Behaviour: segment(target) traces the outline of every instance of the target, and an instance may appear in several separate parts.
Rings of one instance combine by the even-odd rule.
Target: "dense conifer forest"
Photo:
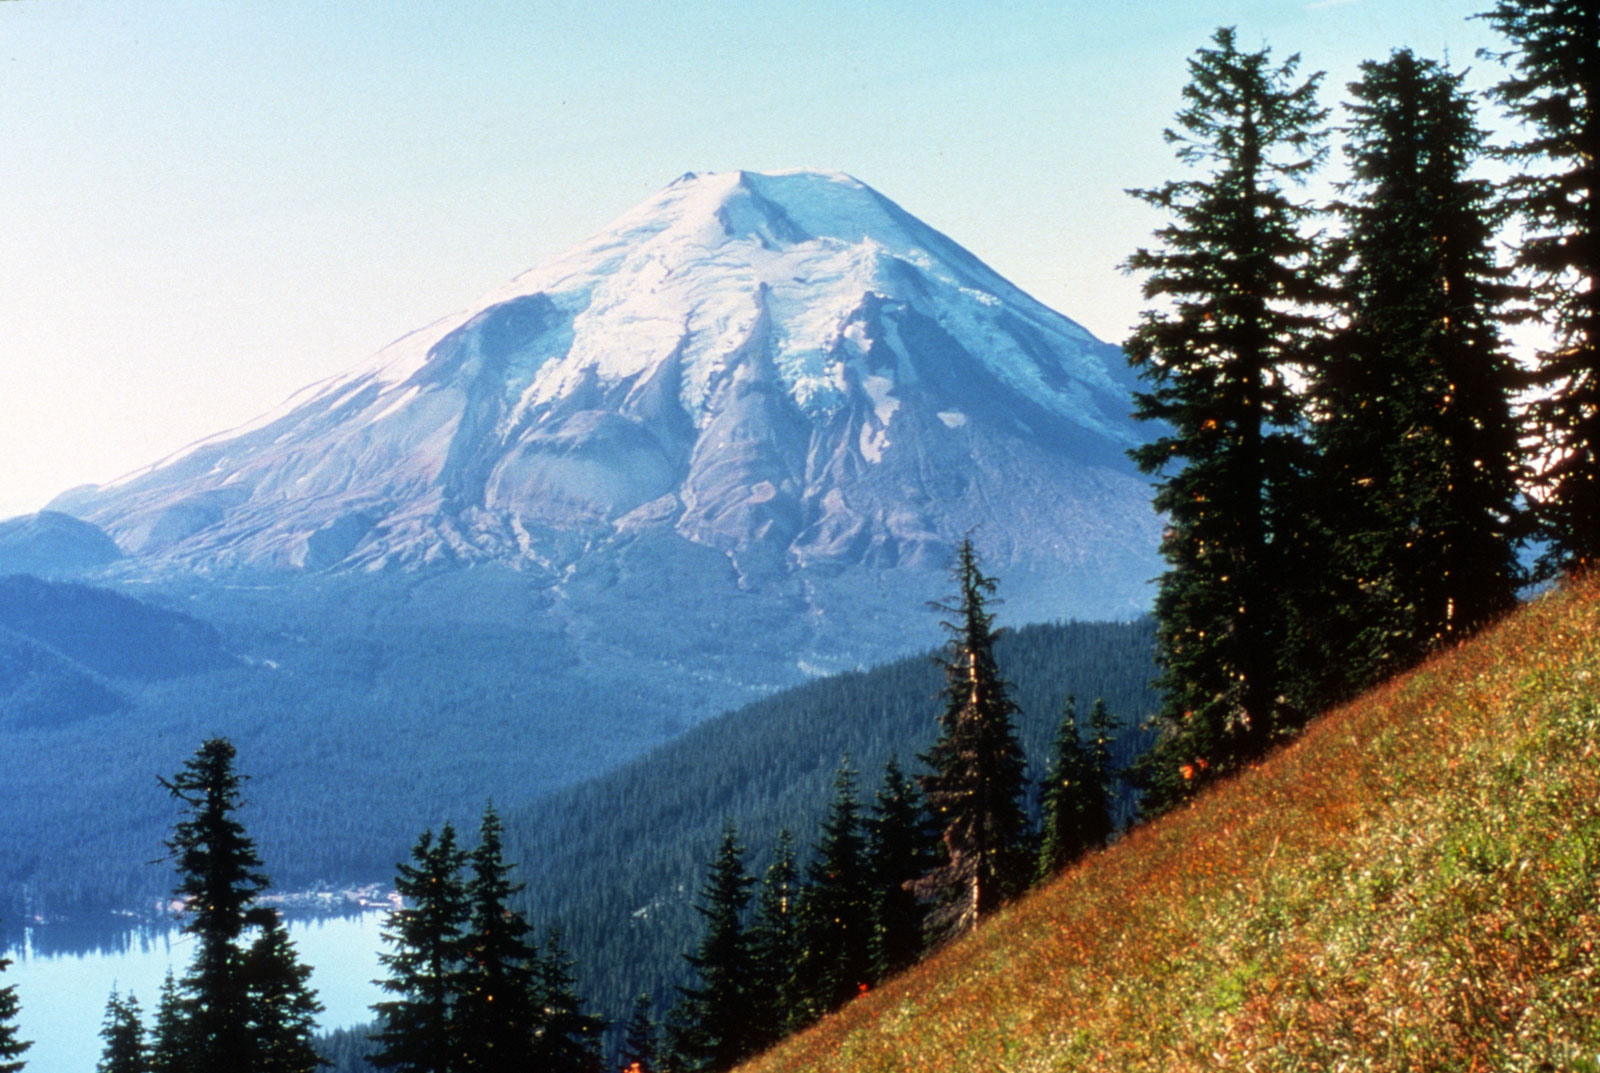
[[[153,902],[165,892],[166,876],[147,862],[171,818],[148,789],[180,751],[226,727],[257,774],[251,790],[252,829],[283,889],[386,880],[421,826],[447,818],[471,818],[488,798],[520,804],[647,750],[689,726],[767,690],[734,667],[639,667],[639,676],[561,673],[564,661],[576,660],[571,641],[535,607],[509,606],[503,587],[465,579],[438,580],[370,579],[368,588],[332,580],[329,596],[317,588],[204,586],[133,597],[106,588],[21,577],[0,579],[0,726],[8,747],[0,751],[0,782],[10,789],[0,830],[0,914],[10,927],[26,916],[83,918]],[[440,604],[469,606],[474,621],[395,615],[387,605]],[[593,720],[563,728],[560,714],[589,712]]]
[[[924,770],[917,760],[937,739],[941,671],[935,660],[923,655],[867,671],[842,674],[775,695],[692,730],[625,768],[507,816],[509,843],[526,887],[523,910],[530,920],[557,923],[577,958],[579,976],[596,1009],[620,1021],[640,991],[650,992],[662,1017],[689,973],[681,955],[693,946],[701,923],[691,901],[729,820],[749,850],[746,866],[755,876],[766,873],[780,830],[792,833],[803,868],[833,799],[835,776],[846,758],[857,769],[864,802],[878,792],[886,764],[893,759],[907,772]],[[1127,766],[1151,738],[1140,726],[1155,701],[1149,689],[1151,630],[1148,623],[1032,625],[1002,634],[994,647],[1001,674],[1013,683],[1019,739],[1038,783],[1067,693],[1101,698],[1128,723],[1112,746],[1113,766]],[[1133,791],[1120,782],[1114,813],[1125,824],[1137,809]]]

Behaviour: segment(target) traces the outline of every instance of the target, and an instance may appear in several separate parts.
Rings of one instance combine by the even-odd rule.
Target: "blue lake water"
[[[98,949],[71,950],[71,943],[47,933],[30,933],[29,942],[6,953],[14,962],[0,977],[0,985],[15,985],[20,1004],[19,1037],[34,1043],[25,1055],[26,1073],[93,1073],[104,1043],[98,1037],[110,991],[135,995],[148,1028],[168,967],[180,978],[192,958],[193,940],[175,930],[143,930],[98,944]],[[383,974],[380,964],[382,913],[370,912],[358,915],[289,919],[289,933],[303,963],[312,966],[311,984],[326,1009],[319,1021],[323,1029],[346,1027],[371,1020],[369,1006],[381,997],[373,981]]]

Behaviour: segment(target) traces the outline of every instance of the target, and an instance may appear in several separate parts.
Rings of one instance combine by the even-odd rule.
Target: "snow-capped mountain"
[[[496,561],[562,579],[621,546],[675,544],[716,551],[745,591],[856,569],[945,569],[954,542],[971,530],[993,568],[1049,581],[1056,614],[1123,616],[1146,605],[1158,532],[1145,485],[1123,454],[1147,433],[1129,420],[1131,380],[1118,351],[1021,292],[954,242],[848,175],[802,172],[686,175],[585,242],[519,277],[472,307],[402,338],[356,369],[309,387],[251,425],[215,436],[104,487],[74,490],[51,505],[102,527],[139,561],[210,569],[350,570]]]

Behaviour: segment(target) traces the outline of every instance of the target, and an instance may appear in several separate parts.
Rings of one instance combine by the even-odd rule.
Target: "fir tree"
[[[1083,743],[1077,721],[1075,696],[1068,694],[1063,706],[1063,715],[1053,743],[1050,767],[1041,796],[1041,833],[1036,878],[1046,879],[1076,859],[1091,846],[1089,818],[1096,780],[1093,762]]]
[[[732,823],[726,824],[719,847],[695,908],[705,921],[705,932],[694,954],[684,955],[699,979],[699,987],[680,988],[682,997],[669,1022],[670,1069],[675,1073],[714,1073],[731,1068],[754,1052],[753,1032],[755,1012],[751,1004],[754,969],[750,938],[742,920],[754,882],[744,869],[743,852]]]
[[[760,1049],[775,1043],[804,1022],[797,968],[803,948],[800,919],[803,891],[795,858],[792,834],[785,828],[778,835],[772,859],[764,875],[757,899],[756,915],[750,929],[753,965],[752,1004],[754,1010],[755,1046]]]
[[[1113,750],[1117,732],[1124,724],[1108,712],[1104,698],[1097,698],[1091,708],[1087,749],[1095,793],[1086,816],[1085,831],[1087,844],[1091,847],[1099,847],[1109,842],[1116,829],[1114,814],[1114,804],[1116,800],[1116,784],[1120,776],[1114,761]]]
[[[394,949],[379,955],[389,975],[378,983],[392,998],[373,1005],[379,1024],[372,1037],[382,1048],[370,1060],[377,1068],[396,1068],[406,1073],[460,1073],[462,1048],[455,1018],[455,1005],[462,988],[461,976],[468,914],[467,896],[461,872],[467,857],[457,846],[455,830],[446,822],[436,841],[431,831],[424,832],[412,850],[412,863],[398,864],[395,885],[404,905],[388,915],[383,937]]]
[[[464,943],[464,964],[459,977],[460,990],[454,1013],[463,1056],[459,1069],[473,1073],[509,1073],[525,1069],[532,1061],[534,1027],[538,1022],[534,963],[537,953],[527,940],[529,928],[524,918],[510,907],[511,898],[522,889],[508,879],[511,868],[504,860],[501,821],[492,806],[486,809],[480,827],[480,843],[469,856],[470,873],[465,890],[470,925]]]
[[[131,993],[125,1000],[114,989],[109,998],[100,1033],[104,1046],[101,1058],[96,1067],[96,1073],[146,1073],[147,1068],[144,1041],[144,1030],[137,1000]]]
[[[317,1038],[316,1044],[318,1052],[334,1073],[371,1073],[372,1068],[369,1061],[372,1041],[370,1023],[347,1028],[338,1028],[322,1032]]]
[[[1540,355],[1537,401],[1532,405],[1547,458],[1537,477],[1539,512],[1550,547],[1548,566],[1564,569],[1600,559],[1600,283],[1597,278],[1600,244],[1596,234],[1600,211],[1600,32],[1591,0],[1499,0],[1484,17],[1516,47],[1499,58],[1512,62],[1514,72],[1496,87],[1497,98],[1531,131],[1525,140],[1503,151],[1503,156],[1532,168],[1511,181],[1507,197],[1525,226],[1516,261],[1536,282],[1538,310],[1554,332],[1554,344]]]
[[[559,929],[550,928],[535,961],[533,985],[536,998],[534,1041],[529,1067],[547,1073],[600,1073],[602,1068],[601,1041],[607,1026],[603,1020],[584,1013],[573,973],[573,959],[564,947]]]
[[[941,737],[922,759],[933,772],[919,778],[919,787],[943,837],[942,861],[914,884],[914,892],[933,905],[926,919],[931,939],[938,940],[971,930],[979,919],[1022,890],[1028,877],[1028,823],[1024,809],[1025,763],[1012,720],[1016,710],[994,658],[993,614],[986,609],[997,583],[982,573],[970,539],[962,540],[953,573],[959,592],[956,603],[933,605],[955,619],[942,622],[950,636],[941,664],[945,672],[945,709],[940,719]]]
[[[146,1061],[150,1073],[186,1073],[190,1068],[188,1063],[187,1024],[184,1016],[183,1003],[175,978],[170,970],[166,973],[156,1007],[154,1020],[150,1029]]]
[[[649,994],[642,993],[635,998],[631,1014],[624,1030],[624,1039],[620,1053],[622,1065],[621,1073],[661,1073],[659,1054],[658,1026],[652,1015],[653,1002]]]
[[[1491,186],[1466,174],[1483,141],[1459,75],[1402,49],[1385,61],[1362,64],[1362,80],[1353,84],[1348,148],[1353,178],[1341,188],[1354,199],[1340,208],[1347,224],[1342,250],[1347,260],[1340,300],[1348,326],[1334,338],[1313,379],[1322,479],[1318,486],[1332,575],[1320,631],[1327,640],[1320,665],[1332,674],[1316,686],[1321,699],[1338,700],[1415,661],[1433,647],[1475,629],[1513,604],[1518,572],[1520,442],[1512,401],[1519,379],[1497,331],[1502,307],[1516,295],[1493,252],[1497,218]]]
[[[914,783],[903,774],[895,757],[886,762],[881,788],[876,793],[871,814],[866,818],[868,870],[872,902],[871,979],[874,984],[909,967],[919,959],[924,949],[923,908],[910,887],[937,862],[935,836],[930,832],[928,818]]]
[[[250,999],[250,1029],[254,1044],[253,1073],[311,1073],[323,1064],[312,1044],[317,1031],[316,1018],[324,1009],[309,983],[311,968],[301,963],[280,917],[275,912],[245,955],[241,971]]]
[[[208,739],[174,778],[160,782],[186,809],[167,846],[179,872],[178,897],[184,901],[183,932],[197,939],[194,961],[181,981],[184,1028],[184,1062],[196,1070],[251,1070],[254,1044],[251,1032],[251,996],[242,970],[244,955],[240,939],[247,928],[269,924],[276,914],[255,904],[257,896],[269,883],[253,844],[234,815],[240,806],[241,777],[234,772],[235,747],[225,739]]]
[[[17,1073],[27,1064],[20,1058],[33,1044],[18,1039],[16,1021],[20,1007],[14,986],[0,987],[0,1073]],[[11,961],[0,956],[0,973],[10,966]]]
[[[1254,756],[1302,719],[1285,688],[1286,669],[1296,661],[1289,598],[1307,570],[1303,487],[1309,461],[1293,374],[1305,362],[1320,325],[1311,305],[1327,297],[1316,266],[1318,249],[1302,229],[1311,211],[1286,196],[1283,183],[1298,181],[1321,161],[1326,112],[1316,102],[1317,77],[1297,79],[1298,56],[1273,66],[1268,51],[1240,52],[1232,28],[1223,28],[1190,62],[1184,105],[1166,136],[1181,162],[1206,174],[1131,193],[1173,217],[1157,234],[1161,247],[1136,251],[1124,267],[1147,275],[1143,294],[1169,304],[1146,312],[1125,349],[1150,391],[1136,395],[1136,416],[1166,426],[1154,441],[1129,453],[1144,472],[1158,476],[1155,506],[1169,518],[1161,549],[1168,564],[1156,600],[1162,713],[1169,730],[1142,771],[1148,805],[1170,805],[1202,771],[1222,771]]]
[[[835,775],[833,799],[807,872],[808,881],[800,908],[803,949],[798,968],[809,1013],[817,1016],[835,1009],[857,994],[872,978],[870,944],[873,927],[873,906],[865,838],[853,769],[847,760]]]

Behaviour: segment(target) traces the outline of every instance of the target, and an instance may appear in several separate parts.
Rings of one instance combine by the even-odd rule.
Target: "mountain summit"
[[[106,486],[69,492],[51,506],[100,525],[139,560],[206,568],[369,569],[494,561],[562,576],[580,562],[632,541],[685,543],[720,553],[743,589],[756,589],[814,567],[830,577],[850,568],[944,567],[954,541],[971,529],[998,570],[1015,563],[1063,582],[1063,614],[1125,615],[1148,602],[1143,582],[1156,572],[1157,525],[1144,483],[1122,454],[1142,436],[1128,416],[1132,383],[1119,351],[1021,292],[967,251],[864,184],[845,175],[801,172],[685,175],[599,233],[462,311],[401,338],[355,369],[302,390],[265,418],[203,441]]]

